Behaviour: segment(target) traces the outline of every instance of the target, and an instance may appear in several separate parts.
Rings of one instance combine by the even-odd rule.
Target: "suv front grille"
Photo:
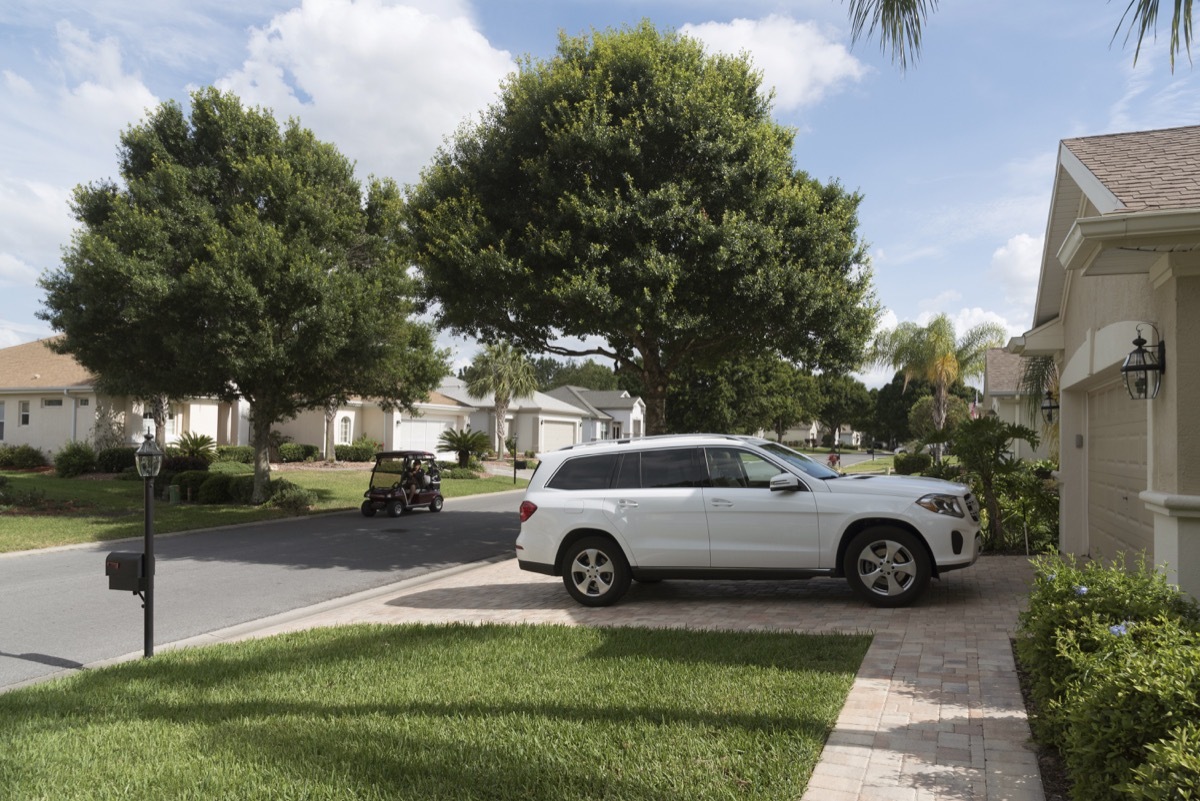
[[[973,493],[968,492],[965,496],[965,500],[968,508],[969,513],[974,522],[978,523],[980,520],[980,507],[977,499]]]

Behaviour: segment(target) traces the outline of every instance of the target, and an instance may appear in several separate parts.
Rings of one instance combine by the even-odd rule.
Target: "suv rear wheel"
[[[876,526],[860,533],[853,538],[845,554],[844,567],[845,576],[853,589],[873,605],[880,607],[899,607],[909,604],[925,591],[931,576],[930,561],[923,544],[911,533],[893,526]]]
[[[604,537],[586,537],[571,545],[564,554],[563,565],[563,580],[568,593],[581,604],[595,607],[611,605],[621,598],[629,588],[631,580],[630,570],[624,555],[615,541]]]

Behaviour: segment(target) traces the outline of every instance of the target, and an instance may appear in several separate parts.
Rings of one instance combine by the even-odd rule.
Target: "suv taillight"
[[[527,500],[526,500],[521,503],[519,511],[520,513],[520,522],[524,523],[535,513],[538,507],[533,503]]]

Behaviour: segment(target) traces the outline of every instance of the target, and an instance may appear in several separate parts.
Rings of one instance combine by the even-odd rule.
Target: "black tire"
[[[444,501],[443,497],[439,493],[431,502],[428,507],[431,512],[436,513],[442,510]]]
[[[396,500],[387,502],[386,511],[388,516],[394,518],[398,517],[403,513],[405,506],[402,501]]]
[[[579,604],[592,607],[608,606],[618,601],[628,590],[631,580],[630,570],[626,559],[618,544],[610,538],[597,536],[582,539],[571,545],[563,555],[563,581],[567,591]]]
[[[874,606],[891,608],[909,605],[926,590],[931,577],[930,559],[923,543],[911,533],[893,526],[877,526],[862,531],[852,539],[845,553],[843,566],[846,578],[853,590]]]
[[[371,501],[364,501],[360,508],[361,512],[364,517],[372,517],[376,514],[376,510]]]

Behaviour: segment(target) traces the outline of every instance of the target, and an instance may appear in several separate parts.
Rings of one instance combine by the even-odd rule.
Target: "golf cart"
[[[433,512],[441,511],[444,499],[440,492],[440,474],[434,454],[426,451],[387,451],[377,453],[369,488],[364,494],[365,499],[361,506],[363,516],[372,517],[381,508],[391,517],[396,517],[417,507],[426,507]]]

